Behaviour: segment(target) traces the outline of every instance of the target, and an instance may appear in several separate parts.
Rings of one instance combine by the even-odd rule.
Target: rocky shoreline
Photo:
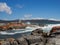
[[[37,31],[33,31],[30,35],[26,35],[15,39],[13,38],[1,39],[0,40],[0,45],[60,45],[59,40],[60,42],[60,35],[50,36],[48,37],[46,34],[45,36],[41,30],[35,30]],[[53,35],[54,35],[54,34],[53,33]]]
[[[36,44],[43,43],[45,39],[43,37],[39,36],[29,35],[30,36],[26,36],[15,39],[14,38],[10,38],[3,40],[2,38],[0,41],[0,45],[27,45]],[[43,41],[43,39],[44,39],[44,40]]]

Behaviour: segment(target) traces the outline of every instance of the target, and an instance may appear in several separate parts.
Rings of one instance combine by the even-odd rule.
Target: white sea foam
[[[16,33],[9,33],[5,31],[3,33],[1,30],[0,34],[5,35],[14,35]]]
[[[49,25],[42,27],[42,30],[45,32],[50,32],[51,31],[53,27],[58,26],[60,26],[60,24],[49,24]]]
[[[36,29],[23,29],[21,30],[14,30],[11,32],[12,31],[8,32],[9,31],[5,32],[7,31],[1,31],[0,34],[3,35],[13,35],[18,33],[22,33],[31,32]]]
[[[53,24],[51,25],[50,23],[50,25],[42,27],[30,28],[28,27],[25,29],[20,30],[22,29],[19,30],[14,30],[11,32],[12,31],[8,32],[9,31],[5,32],[7,31],[1,31],[0,34],[5,35],[13,35],[18,33],[22,33],[31,32],[36,29],[40,28],[45,32],[49,32],[52,28],[52,27],[56,26],[60,26],[60,24]]]

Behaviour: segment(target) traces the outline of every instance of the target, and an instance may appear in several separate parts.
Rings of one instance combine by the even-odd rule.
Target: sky
[[[17,19],[21,19],[25,18],[23,19],[28,18],[26,19],[30,18],[28,19],[35,18],[39,18],[52,19],[60,19],[60,0],[0,0],[0,19],[7,20],[13,20]]]

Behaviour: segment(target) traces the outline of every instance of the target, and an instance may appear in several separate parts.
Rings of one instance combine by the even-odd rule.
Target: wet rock
[[[43,30],[39,28],[40,29],[37,29],[33,31],[32,31],[31,35],[42,35],[43,34]]]
[[[22,37],[20,38],[18,38],[16,39],[19,45],[28,45],[28,42]]]

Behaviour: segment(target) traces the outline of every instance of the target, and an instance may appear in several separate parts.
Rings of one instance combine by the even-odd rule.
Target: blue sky
[[[27,18],[39,18],[37,17],[41,18],[52,19],[60,19],[60,0],[0,0],[0,6],[1,4],[0,9],[0,19],[6,19],[10,20],[14,19],[12,20],[16,19],[20,19],[25,17],[25,18],[29,17]],[[4,6],[5,4],[5,8]],[[2,7],[3,5],[3,9]]]

